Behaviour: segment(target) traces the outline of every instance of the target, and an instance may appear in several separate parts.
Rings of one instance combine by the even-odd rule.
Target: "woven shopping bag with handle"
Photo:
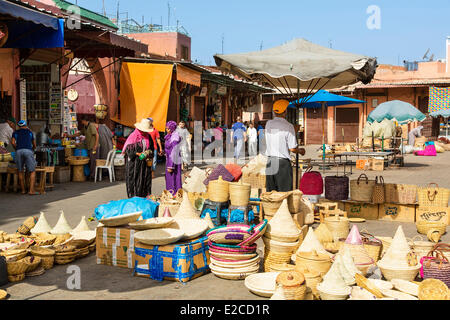
[[[420,261],[422,265],[420,272],[421,278],[426,279],[431,278],[440,280],[444,282],[447,286],[450,286],[450,263],[446,257],[445,258],[444,252],[450,252],[450,245],[445,243],[437,243],[433,248],[426,256],[422,257]]]
[[[418,187],[418,196],[419,206],[436,206],[447,207],[449,202],[450,194],[450,189],[443,188],[439,188],[438,184],[434,183],[430,183],[427,187]]]
[[[370,202],[372,201],[373,189],[375,185],[375,181],[373,180],[369,180],[366,174],[361,174],[358,178],[358,179],[350,181],[350,196],[351,200],[356,201],[366,202]]]
[[[416,203],[417,191],[417,185],[398,184],[386,183],[385,186],[385,203],[413,204]]]
[[[373,188],[372,201],[372,203],[377,204],[381,204],[385,203],[385,191],[384,178],[381,176],[377,176],[375,179],[375,184]]]

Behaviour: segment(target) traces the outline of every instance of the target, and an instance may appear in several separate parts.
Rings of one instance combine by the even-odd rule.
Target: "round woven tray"
[[[144,231],[137,232],[135,235],[135,239],[142,243],[149,245],[164,245],[174,243],[181,239],[184,235],[184,231],[177,229],[165,228],[160,229],[152,229]]]
[[[98,221],[104,225],[104,226],[108,227],[112,227],[124,225],[137,221],[140,216],[142,215],[142,211],[139,212],[131,213],[113,217],[102,219]]]
[[[279,274],[279,272],[268,272],[264,273],[260,273],[251,275],[246,278],[244,283],[248,290],[253,293],[259,296],[270,298],[274,293],[276,289],[276,278]]]
[[[152,218],[129,223],[129,226],[134,229],[139,230],[145,230],[157,228],[162,228],[167,227],[172,224],[175,220],[174,218],[170,217],[160,217],[156,218]]]

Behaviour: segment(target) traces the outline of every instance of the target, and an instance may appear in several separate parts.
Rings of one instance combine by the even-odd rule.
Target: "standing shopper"
[[[16,124],[16,123],[15,119],[11,117],[7,120],[0,121],[0,142],[3,142],[5,148],[9,151],[13,151],[11,143],[12,137],[15,130]]]
[[[257,131],[254,127],[253,123],[251,121],[249,124],[249,127],[247,131],[248,140],[248,144],[249,156],[252,157],[256,156],[257,154],[257,149],[258,135]]]
[[[265,154],[266,148],[265,131],[261,121],[260,121],[258,125],[257,132],[258,130],[258,143],[259,153],[264,154]]]
[[[293,173],[290,152],[297,153],[304,155],[306,150],[298,147],[294,126],[285,119],[287,112],[289,101],[285,100],[277,100],[273,106],[274,118],[267,122],[265,133],[266,141],[266,154],[268,158],[266,170],[266,188],[267,192],[274,191],[285,192],[293,190]]]
[[[89,164],[90,170],[90,179],[93,180],[95,175],[96,161],[99,157],[100,146],[99,141],[99,135],[96,127],[94,123],[89,121],[87,117],[83,116],[81,121],[83,126],[81,129],[81,134],[86,137],[84,142],[87,149],[90,160]]]
[[[152,139],[154,147],[153,163],[152,168],[152,178],[155,178],[155,174],[157,162],[157,159],[158,155],[162,155],[162,150],[163,152],[159,131],[155,128],[154,127],[153,120],[152,118],[148,118],[146,119],[150,121],[150,129],[149,133]]]
[[[234,123],[232,127],[233,133],[233,139],[235,148],[234,153],[234,157],[236,160],[239,159],[246,139],[246,128],[242,122],[241,121],[241,117],[239,116],[238,115],[236,123]],[[245,154],[245,149],[244,152]]]
[[[13,133],[11,143],[16,150],[16,163],[18,170],[19,179],[22,192],[22,195],[26,193],[25,187],[25,183],[24,166],[26,167],[26,171],[30,174],[30,187],[29,194],[32,195],[40,194],[35,191],[35,181],[36,175],[35,171],[36,165],[36,161],[34,157],[34,151],[36,148],[36,142],[34,136],[32,132],[27,126],[26,122],[22,120],[18,122],[19,129]]]
[[[169,121],[166,125],[165,145],[166,163],[166,170],[165,174],[166,182],[166,190],[170,191],[174,196],[182,186],[181,172],[182,170],[181,165],[180,144],[182,139],[176,131],[177,125],[175,121]]]
[[[187,168],[190,162],[190,154],[191,154],[189,146],[190,134],[186,127],[186,125],[184,121],[180,121],[180,122],[176,130],[177,134],[178,133],[182,140],[180,144],[180,148],[182,161],[183,169]]]
[[[97,124],[96,125],[99,137],[99,159],[107,159],[107,156],[109,152],[113,149],[114,145],[113,136],[114,138],[114,136],[111,130],[104,124],[102,120],[99,120],[99,123]]]
[[[223,144],[223,130],[220,126],[220,122],[216,122],[214,130],[214,137],[216,142],[218,146],[215,149],[215,157],[216,157],[222,154]]]
[[[151,194],[152,182],[152,164],[153,154],[155,151],[154,144],[150,137],[149,133],[152,128],[148,119],[144,119],[140,122],[135,124],[135,129],[127,139],[122,151],[125,155],[126,175],[126,182],[127,194],[129,198],[136,197],[146,197]]]

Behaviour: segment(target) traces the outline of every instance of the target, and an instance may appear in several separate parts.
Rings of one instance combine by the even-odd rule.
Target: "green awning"
[[[118,28],[113,22],[106,17],[104,16],[84,8],[80,7],[80,12],[81,18],[87,19],[100,24],[113,28],[117,30]],[[56,6],[63,10],[67,11],[71,8],[70,7],[76,5],[74,4],[66,1],[60,0],[54,0]]]

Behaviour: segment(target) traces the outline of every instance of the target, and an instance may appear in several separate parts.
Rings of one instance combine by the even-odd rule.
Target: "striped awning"
[[[201,73],[177,63],[176,65],[177,79],[178,81],[186,83],[197,87],[201,87]]]

